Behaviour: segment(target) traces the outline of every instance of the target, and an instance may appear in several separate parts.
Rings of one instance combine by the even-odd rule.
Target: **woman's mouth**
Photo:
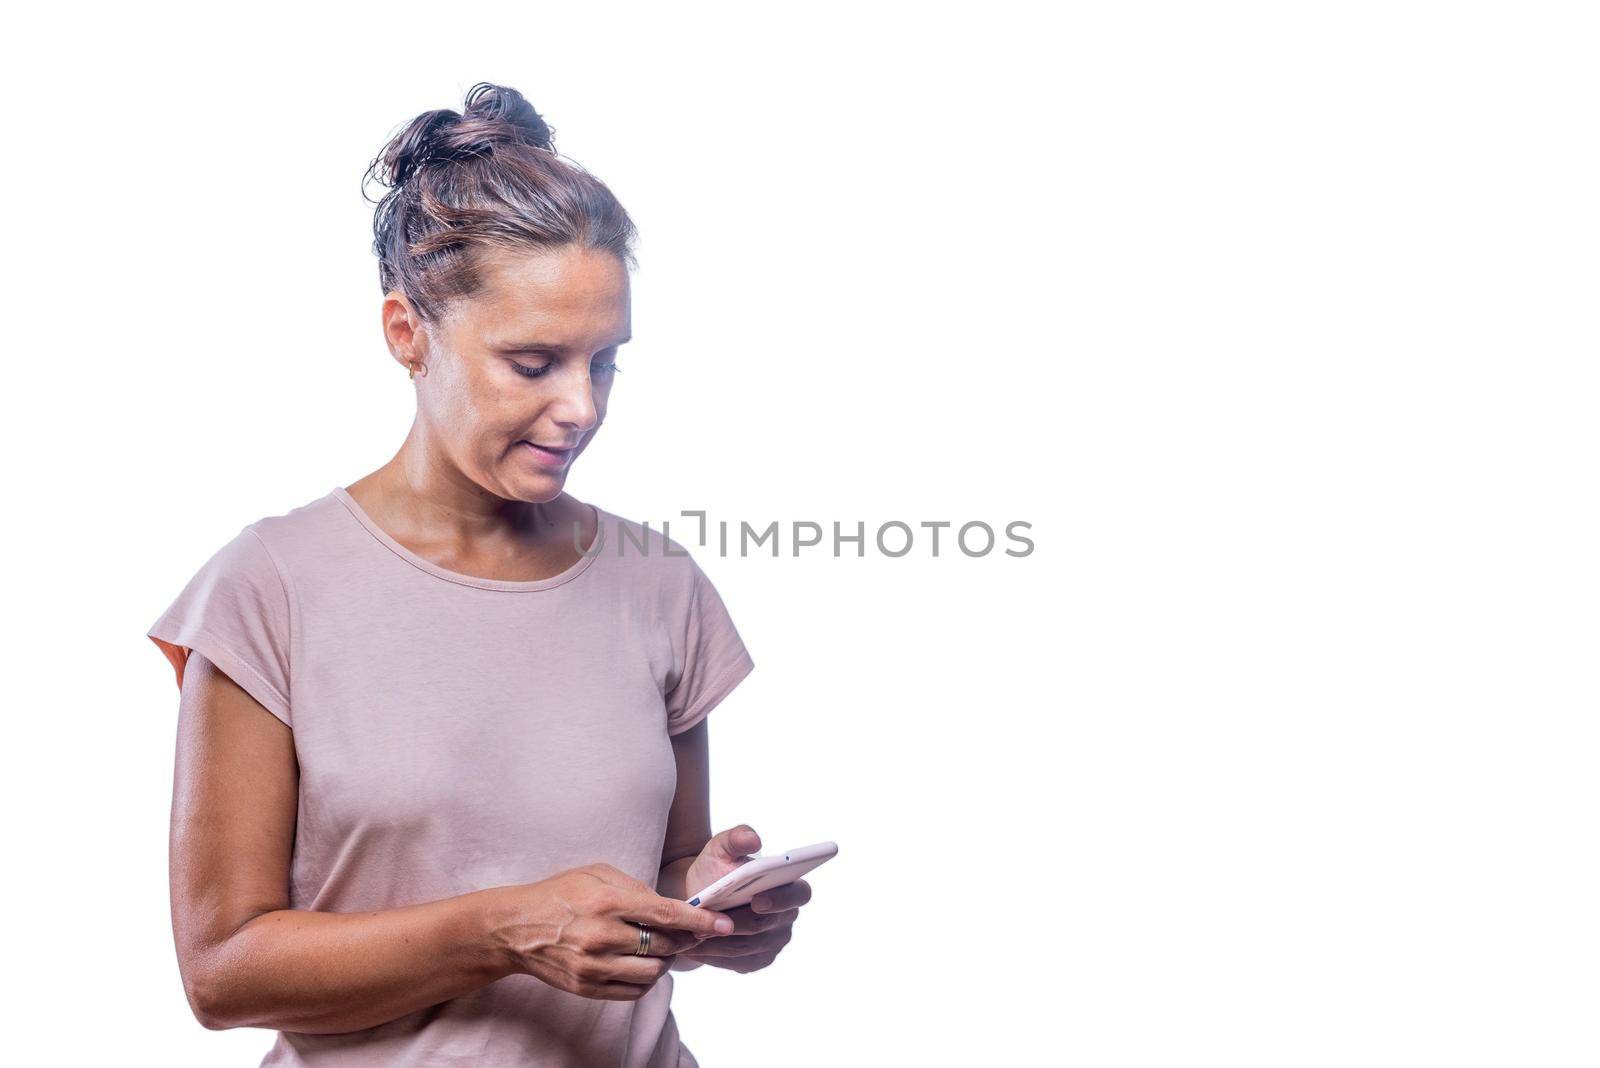
[[[533,461],[541,466],[549,468],[559,468],[565,466],[570,460],[576,448],[558,449],[546,447],[524,440],[518,443]]]

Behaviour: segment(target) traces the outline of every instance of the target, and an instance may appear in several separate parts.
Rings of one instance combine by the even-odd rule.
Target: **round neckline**
[[[597,530],[595,538],[579,560],[557,575],[538,580],[508,580],[469,575],[447,569],[410,550],[391,536],[370,517],[345,487],[335,486],[331,493],[376,540],[409,564],[433,576],[457,584],[498,591],[535,591],[551,589],[575,579],[586,570],[601,553],[594,548],[604,536],[602,526],[607,513],[596,505],[587,505],[595,514]]]

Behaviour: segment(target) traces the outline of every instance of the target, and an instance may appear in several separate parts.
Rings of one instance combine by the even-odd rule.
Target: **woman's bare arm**
[[[708,721],[707,717],[688,730],[671,738],[677,771],[676,790],[668,814],[657,892],[664,896],[682,899],[688,895],[682,881],[689,865],[702,851],[712,836],[709,803],[709,782]]]
[[[691,729],[671,738],[677,769],[677,787],[669,813],[657,890],[662,896],[683,900],[690,892],[684,883],[687,870],[712,837],[709,804],[709,757],[707,717]],[[679,957],[670,970],[682,971],[693,970],[701,965]]]
[[[249,1026],[309,1033],[339,1033],[371,1027],[474,990],[517,970],[495,936],[503,899],[494,888],[402,908],[347,914],[288,909],[288,884],[298,804],[298,771],[292,731],[196,650],[185,665],[180,706],[170,844],[173,925],[183,983],[195,1016],[210,1030]]]

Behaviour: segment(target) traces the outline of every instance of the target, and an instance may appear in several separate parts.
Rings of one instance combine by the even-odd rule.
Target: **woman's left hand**
[[[745,973],[768,967],[792,937],[792,927],[801,906],[810,900],[811,890],[804,879],[760,893],[749,904],[727,909],[716,909],[735,920],[734,933],[705,938],[694,947],[678,954],[679,959]],[[743,863],[762,846],[760,838],[747,824],[714,835],[688,870],[684,879],[690,888],[705,887]]]

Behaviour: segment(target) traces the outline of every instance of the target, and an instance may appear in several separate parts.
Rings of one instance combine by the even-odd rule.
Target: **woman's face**
[[[413,333],[413,347],[427,369],[417,377],[419,417],[426,425],[428,446],[473,481],[499,497],[530,502],[550,501],[561,493],[573,460],[585,449],[604,419],[618,348],[631,334],[630,286],[626,268],[615,255],[574,245],[547,251],[479,250],[482,288],[472,299],[460,301],[437,323]]]

